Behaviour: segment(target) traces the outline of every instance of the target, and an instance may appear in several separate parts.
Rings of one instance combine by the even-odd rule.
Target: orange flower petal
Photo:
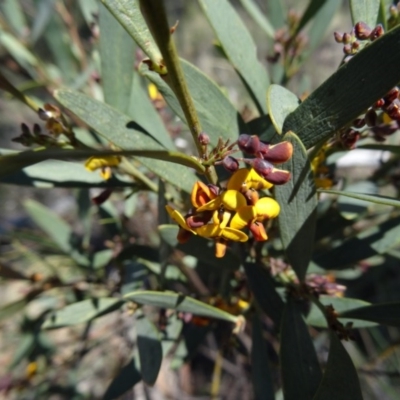
[[[266,241],[268,238],[265,228],[263,224],[259,222],[254,222],[249,225],[249,228],[252,233],[255,240],[258,241]]]

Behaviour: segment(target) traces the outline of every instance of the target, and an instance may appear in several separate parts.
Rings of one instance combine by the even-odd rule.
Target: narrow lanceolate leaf
[[[296,32],[300,32],[307,24],[311,19],[313,19],[318,12],[329,0],[311,0],[308,5],[302,16],[298,25],[296,28]]]
[[[358,261],[363,260],[378,254],[384,254],[389,250],[400,244],[400,217],[396,218],[392,218],[382,223],[372,227],[345,241],[340,245],[328,251],[325,251],[314,258],[314,262],[321,267],[325,269],[344,269]]]
[[[253,294],[258,305],[274,322],[278,327],[280,324],[284,307],[284,303],[281,297],[276,290],[274,281],[270,274],[260,265],[255,263],[245,263],[244,266],[249,286]]]
[[[306,325],[301,314],[299,306],[293,299],[289,298],[286,304],[283,316],[281,330],[281,347],[280,351],[281,371],[283,383],[284,400],[311,400],[316,392],[321,381],[322,375],[314,347]]]
[[[350,310],[340,313],[340,317],[368,321],[372,321],[384,325],[400,327],[400,302],[394,302],[392,303],[387,303],[370,305]]]
[[[275,186],[275,197],[281,207],[281,211],[278,218],[281,238],[288,259],[300,280],[303,280],[312,255],[314,240],[316,221],[317,196],[314,181],[306,151],[298,137],[290,131],[284,136],[284,140],[290,141],[294,145],[293,157],[287,162],[280,167],[291,172],[291,178],[289,182],[280,186]]]
[[[331,338],[329,354],[326,369],[323,376],[321,384],[313,400],[361,400],[363,399],[357,373],[350,357],[340,341],[333,331],[330,336]]]
[[[126,114],[130,117],[155,139],[167,149],[174,150],[175,146],[165,125],[159,113],[154,106],[148,94],[145,86],[146,80],[135,71],[133,78],[133,83],[131,93],[130,100]]]
[[[132,187],[133,183],[132,180],[125,176],[117,176],[113,175],[112,178],[106,181],[96,172],[90,172],[85,169],[83,163],[79,163],[62,161],[48,160],[21,169],[21,166],[15,165],[15,172],[12,172],[0,178],[1,182],[15,185],[30,186],[41,188],[62,187],[105,187]],[[3,163],[0,157],[0,165]]]
[[[252,320],[252,344],[251,355],[252,377],[253,387],[255,399],[260,400],[275,400],[274,387],[269,364],[269,358],[268,343],[263,334],[262,323],[258,315],[255,315]]]
[[[24,207],[27,213],[38,226],[51,238],[53,242],[57,244],[61,251],[71,256],[78,264],[87,265],[90,263],[86,256],[78,252],[78,250],[74,248],[72,242],[73,232],[71,226],[68,224],[50,209],[33,200],[26,200],[24,203]]]
[[[107,314],[120,308],[124,302],[119,299],[115,298],[93,298],[74,303],[65,307],[51,315],[47,318],[42,326],[43,329],[50,329],[63,327],[82,323],[90,321],[99,316]]]
[[[361,307],[369,306],[370,303],[357,299],[350,298],[344,297],[334,297],[325,295],[321,295],[319,298],[322,304],[326,306],[332,306],[335,310],[340,316],[339,321],[345,325],[350,322],[352,322],[352,328],[363,328],[367,327],[376,326],[377,324],[373,322],[362,320],[354,320],[347,318],[342,318],[342,315],[344,315],[349,311],[357,309]],[[306,320],[307,324],[310,325],[321,328],[325,328],[328,327],[327,322],[325,317],[320,310],[315,304],[312,304]]]
[[[178,311],[191,313],[202,316],[219,319],[235,323],[238,319],[237,317],[200,301],[184,295],[171,292],[145,291],[135,291],[125,295],[124,298],[143,305],[150,305],[161,308],[174,309]]]
[[[400,47],[400,27],[396,27],[364,49],[329,78],[306,99],[295,111],[286,118],[283,128],[284,132],[291,130],[298,133],[306,148],[310,148],[317,143],[330,137],[339,129],[356,118],[377,100],[386,94],[400,79],[400,69],[396,67],[400,62],[400,52],[392,50]]]
[[[157,141],[137,129],[137,125],[132,122],[130,118],[105,104],[97,101],[83,94],[67,90],[58,90],[55,94],[57,100],[105,138],[116,146],[122,149],[134,148],[138,150],[166,150]],[[177,165],[170,165],[158,160],[149,160],[139,157],[140,162],[163,179],[189,192],[192,188],[195,181],[195,177],[191,170],[186,167],[182,167]]]
[[[193,99],[194,103],[202,128],[209,136],[212,144],[216,145],[219,138],[236,140],[244,125],[244,123],[240,115],[218,85],[197,68],[185,60],[180,60],[190,93]],[[186,122],[184,114],[176,97],[170,88],[161,77],[157,73],[150,71],[146,65],[141,64],[139,71],[143,75],[156,85],[168,104],[179,117],[182,121]]]
[[[127,112],[130,98],[135,57],[135,47],[134,42],[130,36],[104,5],[100,3],[99,10],[100,46],[99,46],[101,61],[101,81],[103,89],[105,102],[123,113]]]
[[[121,396],[135,385],[141,381],[141,376],[135,364],[135,360],[133,357],[118,373],[111,382],[108,387],[103,397],[103,400],[114,400],[120,398]]]
[[[378,195],[371,195],[344,191],[319,189],[318,192],[348,197],[378,204],[396,207],[400,207],[400,201],[396,199],[390,197]]]
[[[264,13],[260,9],[256,2],[253,0],[240,0],[241,4],[253,19],[259,26],[269,37],[274,38],[275,30],[272,24]]]
[[[257,107],[261,113],[266,113],[265,101],[265,97],[269,84],[269,80],[267,72],[257,58],[257,53],[255,44],[247,29],[233,7],[228,0],[199,0],[200,3],[226,55],[245,83]]]
[[[161,63],[162,58],[161,54],[154,40],[140,11],[138,0],[101,0],[102,2],[109,10],[134,40],[137,44],[149,58],[152,61],[157,64]]]
[[[277,132],[281,135],[284,122],[287,117],[291,113],[299,106],[300,102],[299,98],[295,94],[291,92],[287,89],[281,86],[272,83],[267,92],[267,106],[269,115],[274,126]]]
[[[141,376],[144,382],[149,385],[153,385],[157,378],[161,365],[163,355],[162,350],[162,346],[159,333],[156,327],[148,318],[141,314],[136,318],[135,323],[137,334],[137,343],[139,355]]]
[[[276,0],[274,1],[270,1],[266,2],[266,4],[267,14],[274,28],[277,29],[281,28],[285,23],[287,13],[283,4],[282,0]]]
[[[350,0],[350,6],[352,21],[354,26],[358,22],[363,22],[372,28],[376,26],[378,19],[380,4],[380,0]]]

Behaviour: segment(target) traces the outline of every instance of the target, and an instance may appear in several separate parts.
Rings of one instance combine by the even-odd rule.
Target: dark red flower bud
[[[250,163],[256,172],[260,175],[265,178],[274,168],[273,164],[263,159],[257,158],[253,159],[252,159]]]
[[[400,91],[398,87],[393,87],[384,97],[385,105],[387,106],[391,103],[396,99],[398,99],[398,98]]]
[[[343,41],[343,34],[342,34],[338,32],[334,32],[334,37],[336,42],[338,43],[342,43]]]
[[[279,164],[283,163],[287,161],[292,157],[293,151],[293,145],[287,141],[282,142],[275,145],[270,145],[266,153],[263,154],[263,158],[268,161],[274,164]]]
[[[344,54],[349,55],[353,55],[353,52],[351,44],[346,44],[343,48],[343,50]]]
[[[201,132],[198,136],[199,143],[203,145],[208,145],[210,142],[210,138],[205,132]]]
[[[356,41],[352,43],[351,46],[352,54],[358,53],[356,52],[358,51],[360,46],[360,42],[358,41]]]
[[[41,134],[41,129],[39,125],[35,123],[33,129],[33,134],[37,136]]]
[[[233,173],[234,172],[239,169],[239,163],[234,157],[230,156],[227,156],[223,159],[222,164],[226,170]]]
[[[187,242],[192,235],[193,235],[192,232],[189,231],[180,227],[178,233],[177,238],[178,242],[182,244]]]
[[[24,123],[22,123],[21,126],[21,130],[24,135],[30,135],[30,130],[28,126]]]
[[[113,191],[113,189],[106,189],[103,191],[98,195],[92,198],[91,201],[96,205],[100,205],[107,201]]]
[[[281,185],[286,183],[290,180],[291,174],[290,172],[285,170],[281,170],[274,168],[268,175],[263,178],[274,185]]]
[[[385,100],[384,99],[380,99],[378,100],[374,103],[373,108],[378,109],[382,108],[385,104]]]
[[[369,109],[365,115],[365,119],[367,126],[372,127],[376,125],[377,121],[377,114],[375,110],[373,109]]]
[[[220,192],[220,188],[216,185],[212,184],[207,184],[207,185],[212,193],[217,196],[218,196]]]
[[[354,28],[355,34],[355,36],[360,40],[367,40],[369,37],[372,31],[372,30],[366,23],[362,22],[357,22]]]
[[[246,153],[249,154],[253,155],[257,154],[260,150],[260,142],[259,137],[255,135],[251,136],[247,134],[240,134],[239,137],[238,142],[237,142],[240,149],[241,150]]]
[[[387,106],[385,110],[388,115],[391,119],[398,120],[400,120],[400,101],[399,99],[395,99],[389,106]]]
[[[380,37],[384,34],[384,30],[382,26],[382,25],[379,24],[373,29],[369,37],[370,40],[373,41]]]
[[[343,36],[343,43],[346,44],[350,44],[352,40],[352,35],[348,33],[344,33]]]

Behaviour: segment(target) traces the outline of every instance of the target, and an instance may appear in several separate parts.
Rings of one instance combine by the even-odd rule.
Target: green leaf
[[[282,320],[280,357],[284,396],[285,400],[312,399],[320,383],[322,376],[315,349],[302,315],[299,306],[294,299],[289,298],[286,304]]]
[[[229,100],[216,83],[194,66],[185,60],[181,60],[181,64],[187,83],[192,98],[203,130],[209,135],[212,144],[216,145],[219,138],[236,140],[239,134],[245,126],[242,118]],[[148,69],[148,66],[142,63],[138,71],[155,84],[167,103],[182,121],[186,122],[183,112],[177,99],[170,88],[158,74]]]
[[[168,318],[166,329],[164,331],[164,335],[162,339],[163,356],[166,357],[172,348],[174,348],[178,345],[181,335],[183,326],[183,322],[177,315],[173,315]]]
[[[283,128],[284,133],[290,130],[298,133],[306,148],[310,148],[319,142],[328,138],[348,123],[355,119],[377,100],[385,95],[400,79],[400,71],[397,67],[400,63],[400,52],[391,50],[400,46],[400,27],[396,27],[368,46],[344,65],[318,88],[292,113],[286,118]],[[383,75],[381,71],[386,71]]]
[[[140,368],[142,379],[147,385],[154,385],[160,369],[163,355],[159,332],[154,324],[147,319],[144,315],[141,315],[136,317],[135,325],[137,333],[137,341],[140,363]]]
[[[316,15],[318,12],[329,0],[311,0],[308,5],[299,22],[299,23],[296,28],[296,34],[299,32],[306,26],[308,22],[314,18],[316,18]]]
[[[24,202],[24,208],[28,214],[33,220],[52,240],[64,253],[68,254],[79,264],[86,265],[90,263],[87,257],[77,251],[73,245],[73,232],[71,226],[68,224],[50,209],[35,201],[29,199]]]
[[[276,131],[281,134],[285,119],[291,113],[299,106],[300,102],[299,98],[294,94],[287,89],[281,86],[275,84],[271,84],[267,92],[267,103],[268,113],[274,126]]]
[[[124,302],[117,298],[104,298],[94,298],[81,301],[71,304],[57,311],[48,317],[47,317],[42,326],[43,329],[53,329],[88,322],[96,318],[119,309]]]
[[[344,317],[348,319],[354,319],[366,321],[372,321],[382,325],[384,325],[400,327],[400,302],[394,302],[390,303],[385,303],[369,305],[366,305],[362,307],[349,310],[348,311],[340,312],[340,318]]]
[[[243,7],[264,32],[269,37],[274,39],[275,34],[275,30],[272,24],[267,17],[261,10],[257,4],[254,0],[240,0]]]
[[[380,5],[380,0],[350,0],[350,8],[353,25],[359,22],[365,22],[369,27],[373,28],[377,25]]]
[[[1,307],[0,308],[0,321],[15,316],[19,312],[25,309],[26,306],[32,298],[24,297],[24,298],[8,303],[7,303]],[[37,295],[36,293],[35,298]]]
[[[171,292],[145,291],[135,291],[125,295],[124,298],[128,299],[140,304],[147,305],[151,305],[156,307],[172,309],[197,315],[219,319],[235,323],[238,321],[238,317],[232,315],[226,312],[214,307],[200,301],[184,295]]]
[[[1,5],[1,9],[7,21],[12,27],[15,32],[21,37],[25,35],[28,28],[28,25],[19,0],[3,0]]]
[[[321,384],[313,400],[361,400],[363,399],[357,373],[351,359],[334,332],[331,332],[330,336],[331,340],[329,353],[326,370],[323,376]]]
[[[163,146],[141,131],[137,129],[137,125],[133,123],[129,117],[104,104],[79,93],[66,90],[58,90],[55,94],[58,101],[112,143],[122,149],[126,149],[134,147],[138,150],[164,150]],[[186,167],[181,167],[177,165],[169,165],[164,162],[156,160],[150,161],[139,157],[141,163],[165,180],[176,185],[182,189],[190,192],[196,180],[194,174]]]
[[[357,149],[365,149],[383,151],[388,151],[393,153],[397,155],[400,155],[400,146],[396,145],[391,145],[375,143],[370,143],[372,144],[366,144],[358,146],[357,145]]]
[[[31,186],[41,188],[64,187],[101,187],[105,188],[110,187],[133,187],[133,183],[131,179],[125,176],[113,175],[111,179],[106,181],[96,172],[90,172],[85,169],[83,163],[78,163],[62,161],[48,160],[21,169],[21,165],[15,164],[15,172],[10,172],[5,176],[0,178],[0,182],[16,185]],[[0,166],[3,159],[0,156]]]
[[[137,0],[101,0],[102,2],[114,16],[143,51],[154,63],[158,64],[161,62],[162,58],[161,54],[153,38],[141,13],[139,5]]]
[[[244,267],[248,281],[249,286],[254,296],[257,303],[260,307],[274,322],[276,326],[280,326],[282,316],[284,307],[284,303],[280,295],[277,293],[274,280],[268,272],[261,265],[254,263],[245,263]]]
[[[232,5],[226,0],[199,0],[200,3],[227,57],[245,83],[258,109],[261,114],[266,112],[265,97],[269,84],[269,80],[267,72],[258,59],[255,43]]]
[[[269,17],[272,24],[275,29],[279,29],[285,25],[286,17],[286,11],[282,2],[282,0],[273,0],[275,1],[270,1],[266,2],[267,14]]]
[[[400,201],[390,197],[378,195],[372,195],[361,193],[350,192],[328,189],[330,190],[324,189],[318,189],[318,192],[329,194],[342,196],[361,200],[366,202],[370,202],[378,204],[396,207],[400,207]]]
[[[338,246],[329,251],[325,251],[314,258],[314,262],[319,266],[325,269],[333,269],[337,270],[344,269],[358,261],[366,259],[378,254],[383,254],[400,243],[400,217],[396,217],[374,226],[343,242]]]
[[[135,61],[135,45],[132,39],[129,35],[104,5],[100,3],[99,10],[100,46],[99,46],[101,61],[101,82],[103,90],[105,102],[123,113],[127,113],[131,92],[133,76],[133,69]]]
[[[134,73],[133,82],[129,106],[127,112],[127,114],[147,132],[157,140],[162,145],[167,149],[171,150],[175,150],[175,146],[160,116],[160,112],[157,112],[149,97],[146,90],[143,88],[144,80],[138,73]]]
[[[365,214],[371,205],[371,203],[363,200],[359,198],[350,197],[346,196],[339,196],[337,203],[338,209],[341,215],[346,219],[350,220],[354,220],[359,217]],[[378,192],[378,187],[374,182],[370,181],[358,181],[345,187],[345,191],[367,193],[374,195]]]
[[[121,396],[135,385],[141,381],[141,376],[138,370],[135,365],[135,360],[133,357],[118,373],[109,385],[103,397],[103,400],[113,400],[121,397]]]
[[[337,313],[341,314],[345,313],[349,310],[356,309],[360,307],[370,305],[370,303],[357,299],[341,297],[336,297],[321,295],[318,299],[326,306],[331,305]],[[307,324],[317,327],[322,328],[327,328],[327,323],[326,319],[322,313],[316,305],[311,304],[311,308],[306,320]],[[354,321],[348,318],[344,318],[340,317],[339,321],[345,325],[349,322],[353,322],[352,328],[362,328],[376,326],[376,324],[372,322],[362,321]]]
[[[178,233],[178,226],[176,225],[165,224],[158,227],[160,235],[170,246],[175,247],[179,250],[187,254],[195,257],[199,260],[203,261],[208,265],[219,269],[223,267],[236,270],[240,267],[241,263],[240,259],[232,252],[228,250],[226,254],[222,259],[215,257],[215,242],[195,235],[190,238],[188,242],[179,245],[176,238]]]
[[[262,323],[258,315],[256,313],[252,320],[252,342],[251,355],[252,377],[253,387],[255,399],[260,400],[275,400],[274,387],[269,364],[269,356],[268,343],[263,334]]]
[[[323,4],[317,11],[314,15],[312,24],[308,32],[308,36],[309,40],[308,46],[303,50],[299,56],[299,62],[297,65],[298,69],[309,57],[316,49],[325,36],[324,34],[330,25],[336,12],[340,7],[341,3],[336,0],[324,0]],[[315,0],[314,4],[320,1],[319,0]]]
[[[290,171],[292,175],[289,182],[280,186],[275,186],[274,192],[276,199],[281,206],[281,211],[278,218],[281,238],[288,259],[300,280],[304,279],[311,257],[313,249],[316,221],[317,198],[313,176],[307,154],[305,149],[298,137],[290,131],[284,136],[283,140],[289,140],[293,145],[293,157],[287,162],[282,164],[281,168]]]

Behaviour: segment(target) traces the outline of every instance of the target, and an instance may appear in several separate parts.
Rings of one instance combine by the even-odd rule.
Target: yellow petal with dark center
[[[256,210],[254,206],[245,206],[239,209],[238,209],[231,221],[229,225],[231,228],[240,230],[246,227],[248,224],[250,222],[256,218]]]
[[[220,207],[221,203],[221,199],[219,195],[217,198],[213,199],[197,209],[196,211],[198,212],[207,211],[217,210]]]
[[[232,175],[227,184],[227,189],[229,190],[246,191],[250,189],[260,190],[263,189],[270,189],[273,185],[261,177],[253,168],[249,169],[243,168],[238,170]]]
[[[228,227],[226,227],[226,228],[222,230],[222,234],[221,236],[226,239],[234,241],[244,242],[248,240],[248,235],[243,232],[239,230]]]
[[[185,218],[183,217],[181,213],[171,207],[172,206],[166,205],[165,207],[168,213],[173,220],[182,228],[193,233],[193,234],[197,234],[194,230],[190,229],[186,222]]]
[[[240,191],[249,174],[249,169],[245,168],[241,168],[236,171],[230,178],[227,184],[227,189],[230,190],[235,190]]]
[[[208,224],[201,227],[196,230],[198,235],[206,238],[210,238],[219,237],[222,231],[219,225],[215,224]]]
[[[246,198],[241,193],[236,190],[227,190],[221,194],[221,201],[224,207],[229,210],[236,210],[246,205],[247,203]]]
[[[117,156],[109,156],[99,157],[93,156],[88,159],[85,163],[85,168],[90,171],[94,171],[97,169],[105,167],[114,167],[119,165],[121,161],[121,157]]]
[[[273,199],[269,197],[265,197],[258,200],[254,207],[256,212],[257,218],[258,221],[262,221],[264,219],[269,218],[274,218],[278,216],[280,211],[280,207],[278,203]]]

